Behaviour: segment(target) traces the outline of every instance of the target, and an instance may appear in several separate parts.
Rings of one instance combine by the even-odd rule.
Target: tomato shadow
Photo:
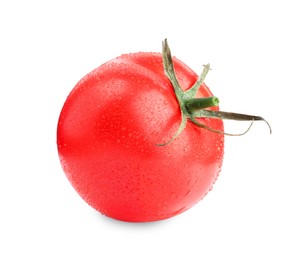
[[[100,221],[104,222],[108,225],[112,225],[118,227],[128,228],[132,228],[134,229],[136,228],[141,229],[146,228],[151,228],[162,227],[174,221],[176,217],[166,219],[157,221],[147,222],[128,222],[115,219],[108,217],[98,212],[95,212],[96,215],[99,220]]]

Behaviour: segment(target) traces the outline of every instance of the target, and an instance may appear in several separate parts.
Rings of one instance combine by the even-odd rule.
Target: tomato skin
[[[74,188],[88,204],[106,216],[124,221],[135,222],[155,221],[169,218],[187,210],[204,197],[211,188],[219,173],[222,165],[224,146],[224,136],[197,127],[189,121],[181,135],[168,145],[162,147],[157,145],[168,141],[177,130],[181,121],[181,112],[171,84],[164,74],[161,53],[136,53],[121,56],[102,65],[85,76],[70,93],[62,109],[59,119],[57,133],[58,152],[64,172]],[[173,58],[174,66],[179,83],[183,90],[189,89],[197,80],[197,75],[179,59]],[[201,122],[214,129],[223,130],[223,120],[211,119],[200,119]],[[204,83],[198,94],[199,98],[213,95]]]

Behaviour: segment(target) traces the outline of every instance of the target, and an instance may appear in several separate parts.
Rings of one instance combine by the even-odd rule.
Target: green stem
[[[202,110],[194,113],[194,116],[197,118],[212,118],[229,120],[244,121],[263,121],[268,125],[270,132],[271,134],[272,132],[272,130],[270,124],[263,118],[259,116],[250,115],[237,113],[220,111]]]
[[[186,94],[191,97],[195,96],[199,89],[203,83],[210,69],[210,65],[209,63],[205,65],[204,66],[203,70],[198,79],[192,87],[188,90],[187,90]]]
[[[174,68],[174,66],[170,49],[168,45],[167,39],[164,39],[162,46],[162,58],[165,75],[166,75],[173,87],[181,112],[181,122],[179,128],[168,142],[156,145],[162,146],[170,144],[172,142],[182,133],[186,126],[188,120],[197,126],[219,134],[235,136],[242,135],[248,132],[254,121],[262,120],[266,122],[270,129],[270,134],[272,131],[268,122],[261,117],[257,116],[234,113],[220,111],[206,110],[206,108],[217,106],[219,104],[219,100],[217,97],[197,98],[196,97],[198,91],[201,87],[207,74],[210,69],[210,64],[205,65],[201,74],[193,86],[188,90],[184,92],[179,83]],[[223,132],[218,129],[214,129],[198,121],[197,118],[214,118],[222,120],[224,119],[250,121],[251,123],[247,130],[243,133],[239,134],[231,134]]]
[[[180,86],[175,73],[172,57],[170,49],[166,38],[162,43],[162,54],[164,71],[166,75],[172,84],[173,87],[176,95],[176,97],[180,99],[184,92]],[[179,102],[181,101],[179,100],[178,100]]]
[[[219,100],[217,97],[213,96],[214,97],[202,98],[192,98],[185,100],[185,105],[187,110],[191,113],[195,111],[196,111],[211,107],[216,106],[219,104]]]

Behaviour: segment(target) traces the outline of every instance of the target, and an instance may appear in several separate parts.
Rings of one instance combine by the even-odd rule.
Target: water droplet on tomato
[[[187,190],[189,191],[185,194],[185,197],[189,195],[191,192],[191,190]]]
[[[175,198],[176,197],[176,193],[175,192],[171,192],[171,198]]]

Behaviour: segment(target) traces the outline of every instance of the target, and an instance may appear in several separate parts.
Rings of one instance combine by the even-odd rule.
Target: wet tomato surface
[[[57,131],[57,143],[60,160],[67,177],[80,196],[91,206],[106,216],[120,220],[134,222],[154,221],[169,218],[185,211],[202,199],[212,187],[221,169],[224,150],[224,136],[198,127],[188,120],[182,133],[175,139],[166,145],[156,145],[169,141],[180,126],[182,114],[171,82],[165,75],[161,53],[135,53],[121,56],[100,66],[81,79],[69,94],[60,114]],[[190,68],[178,59],[172,58],[179,85],[185,91],[192,87],[199,77]],[[211,128],[223,131],[223,120],[202,117],[199,121]],[[206,85],[202,83],[196,97],[209,97],[213,95]],[[217,106],[209,109],[219,110]]]

